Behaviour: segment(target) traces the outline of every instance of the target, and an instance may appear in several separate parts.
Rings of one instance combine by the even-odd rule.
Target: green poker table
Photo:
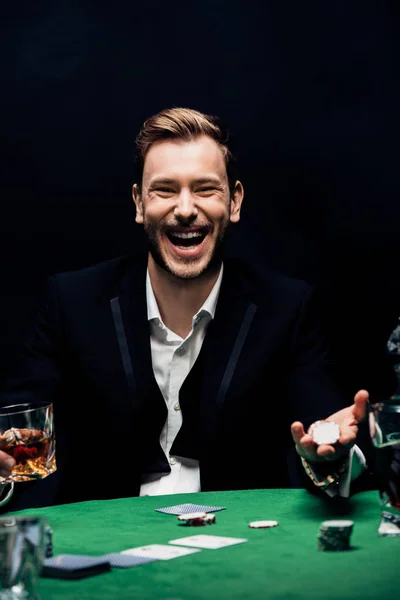
[[[166,544],[171,540],[200,533],[245,538],[249,542],[214,550],[203,550],[199,553],[125,569],[113,569],[109,572],[78,580],[40,579],[38,590],[41,600],[136,599],[146,600],[261,599],[298,600],[304,599],[349,600],[361,599],[400,600],[400,538],[378,537],[379,507],[378,491],[361,492],[344,503],[335,503],[313,495],[304,490],[289,490],[285,489],[214,492],[84,502],[38,509],[25,510],[13,514],[42,516],[48,519],[53,530],[54,554],[85,554],[95,556],[150,544]],[[317,550],[317,535],[321,521],[334,518],[353,519],[354,525],[350,550],[342,552],[322,552]],[[216,513],[216,524],[202,527],[180,526],[176,516],[155,512],[156,508],[165,507],[188,502],[216,506],[226,506],[225,510]],[[266,519],[279,520],[279,527],[267,529],[248,528],[248,522]]]

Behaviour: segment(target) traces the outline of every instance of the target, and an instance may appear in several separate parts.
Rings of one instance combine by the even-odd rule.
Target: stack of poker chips
[[[198,512],[196,513],[189,513],[180,515],[177,517],[179,522],[184,525],[191,526],[201,526],[215,524],[216,522],[216,514],[208,514],[204,512]]]
[[[318,536],[318,550],[323,551],[342,551],[350,549],[350,539],[354,523],[353,521],[347,520],[331,520],[329,521],[325,521],[321,524]]]
[[[45,554],[45,558],[49,558],[53,557],[53,531],[49,525],[46,525],[44,531],[44,542]]]

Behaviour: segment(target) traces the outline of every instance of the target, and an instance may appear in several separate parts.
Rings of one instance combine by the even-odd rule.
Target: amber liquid
[[[14,458],[17,463],[13,470],[9,481],[27,481],[44,478],[56,470],[55,455],[55,448],[54,439],[37,430],[29,430],[13,430],[17,435],[11,436],[14,438],[8,442],[3,438],[0,449]],[[0,483],[7,481],[3,478],[0,478]]]

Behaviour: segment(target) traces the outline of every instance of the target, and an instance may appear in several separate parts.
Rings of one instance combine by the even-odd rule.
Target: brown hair
[[[137,181],[140,189],[141,185],[145,158],[150,148],[154,143],[162,140],[173,139],[189,142],[202,135],[206,135],[216,141],[222,151],[225,162],[231,195],[236,181],[236,163],[232,151],[232,137],[217,117],[205,114],[192,109],[184,108],[166,109],[155,115],[148,118],[144,123],[136,139],[136,153],[135,158]]]

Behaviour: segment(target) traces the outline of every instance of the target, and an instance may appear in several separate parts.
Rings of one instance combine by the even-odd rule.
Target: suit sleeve
[[[26,402],[53,401],[57,388],[61,384],[63,366],[63,344],[57,285],[56,279],[52,276],[48,282],[45,304],[37,319],[36,323],[19,359],[13,376],[9,379],[0,395],[0,405],[23,403]]]
[[[293,420],[299,420],[303,422],[306,429],[316,420],[326,418],[331,414],[350,404],[352,400],[346,397],[339,383],[338,361],[329,354],[322,330],[320,310],[318,299],[311,289],[307,287],[295,322],[289,359],[288,392],[291,402]]]
[[[63,340],[56,278],[50,278],[44,306],[24,347],[13,376],[6,384],[4,389],[0,395],[0,405],[18,404],[28,402],[38,402],[43,401],[54,402],[55,412],[57,447],[61,441],[62,430],[57,422],[57,411],[55,399],[63,378],[64,360]],[[42,505],[42,498],[48,496],[51,504],[61,476],[59,467],[56,473],[47,479],[37,481],[18,483],[14,486],[14,493],[7,498],[3,498],[8,489],[4,491],[1,498],[5,501],[0,503],[0,512],[18,510]],[[57,467],[59,462],[57,457]]]
[[[320,419],[324,419],[352,403],[353,399],[345,394],[339,382],[342,380],[339,370],[339,362],[330,355],[324,337],[321,321],[320,304],[317,297],[310,288],[306,289],[295,326],[290,359],[291,363],[288,380],[288,391],[291,402],[292,412],[292,421],[299,420],[303,422],[306,431],[313,422]],[[303,484],[314,493],[316,489],[305,474],[300,462],[296,456]],[[358,442],[364,454],[368,455],[370,451],[369,445]],[[368,478],[363,476],[361,488],[369,487]],[[329,467],[334,471],[336,466],[333,462]]]

